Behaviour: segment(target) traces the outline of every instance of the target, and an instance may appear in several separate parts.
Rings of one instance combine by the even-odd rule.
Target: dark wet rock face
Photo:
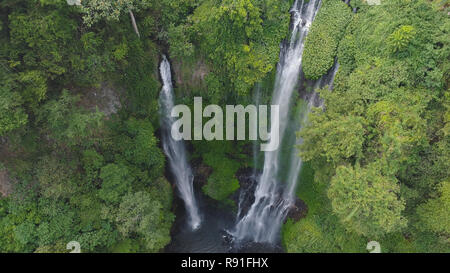
[[[289,218],[294,220],[296,222],[305,217],[307,217],[306,216],[308,212],[308,208],[305,202],[302,200],[298,198],[296,198],[295,204],[290,208],[285,221]]]

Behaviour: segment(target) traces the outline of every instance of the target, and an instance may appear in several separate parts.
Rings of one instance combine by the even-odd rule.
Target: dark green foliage
[[[162,152],[158,146],[158,139],[154,136],[153,125],[148,121],[131,118],[120,124],[116,124],[117,127],[114,133],[114,143],[110,149],[116,151],[115,159],[119,161],[126,161],[128,166],[132,169],[134,174],[139,176],[144,183],[150,183],[149,179],[153,180],[159,177],[163,173],[165,160]]]
[[[155,64],[152,59],[149,58],[144,51],[142,44],[139,40],[133,40],[130,45],[130,49],[128,50],[127,63],[124,68],[123,81],[128,91],[129,104],[132,111],[142,116],[151,116],[157,113],[158,107],[157,101],[160,89],[156,78],[150,76],[155,69]]]
[[[152,198],[151,194],[144,192],[138,192],[124,196],[119,208],[117,215],[118,229],[124,236],[128,236],[132,234],[137,234],[142,237],[147,250],[152,252],[156,252],[170,242],[170,235],[169,233],[171,224],[174,218],[172,215],[168,216],[164,216],[164,209],[161,203],[157,201],[151,202]]]
[[[404,201],[398,198],[400,189],[395,178],[384,175],[380,167],[377,163],[372,163],[362,170],[358,165],[354,169],[343,166],[339,166],[336,170],[336,175],[332,178],[328,192],[328,196],[332,202],[332,209],[351,231],[368,236],[375,236],[400,230],[406,226],[406,219],[400,215],[404,208]]]
[[[186,26],[184,25],[175,26],[174,24],[171,24],[168,29],[168,38],[170,46],[170,56],[173,58],[177,58],[190,57],[194,52],[194,47],[192,43],[190,43],[186,34]]]
[[[323,252],[327,253],[340,252],[365,252],[366,241],[361,237],[354,233],[349,231],[340,223],[338,218],[331,213],[331,205],[327,198],[326,193],[327,184],[314,179],[315,175],[310,163],[306,162],[302,167],[297,195],[301,199],[308,205],[308,213],[306,217],[297,222],[289,219],[283,227],[282,233],[283,235],[283,245],[288,252]]]
[[[63,198],[69,198],[76,192],[77,188],[77,178],[74,171],[70,166],[70,162],[65,162],[58,158],[53,156],[45,156],[40,158],[37,164],[36,169],[36,177],[39,183],[41,193],[44,197],[56,199]]]

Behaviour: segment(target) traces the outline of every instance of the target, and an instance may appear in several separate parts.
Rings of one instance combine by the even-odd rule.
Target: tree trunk
[[[140,38],[140,35],[136,22],[133,12],[130,9],[129,13],[131,18],[132,25],[135,31],[139,38]]]

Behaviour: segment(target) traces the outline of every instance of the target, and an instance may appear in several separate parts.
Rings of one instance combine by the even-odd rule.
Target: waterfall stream
[[[161,117],[162,139],[163,149],[168,159],[169,165],[172,173],[179,193],[181,198],[184,202],[188,217],[188,221],[190,226],[193,230],[198,229],[201,223],[201,219],[194,192],[193,185],[193,175],[191,167],[188,162],[187,159],[186,149],[183,140],[177,141],[174,140],[171,135],[171,127],[175,119],[171,115],[171,111],[174,106],[174,97],[172,84],[170,63],[164,55],[160,67],[160,72],[163,83],[163,87],[161,91],[159,100],[161,112]]]
[[[238,241],[247,240],[255,242],[263,242],[276,243],[281,225],[288,212],[290,207],[294,205],[295,199],[294,195],[302,162],[295,147],[293,145],[289,157],[288,166],[282,166],[281,158],[287,156],[282,154],[284,150],[280,149],[270,152],[265,152],[263,169],[255,193],[255,200],[245,216],[240,219],[231,233]],[[320,0],[301,1],[296,0],[291,10],[292,18],[292,28],[290,42],[281,46],[280,61],[277,68],[277,73],[272,100],[272,105],[280,105],[279,134],[282,142],[288,128],[289,116],[292,95],[299,81],[305,38],[321,4]],[[304,116],[306,120],[307,113],[318,97],[314,92],[307,101],[308,105]],[[280,181],[280,171],[283,167],[284,181]],[[320,81],[317,85],[321,85]]]
[[[279,120],[279,138],[282,144],[278,150],[264,153],[263,172],[257,171],[256,166],[258,162],[258,142],[253,143],[254,168],[250,175],[252,182],[243,189],[238,197],[238,208],[234,227],[230,227],[233,223],[221,222],[222,216],[218,216],[216,211],[212,210],[201,228],[197,229],[200,225],[201,220],[198,207],[194,196],[192,171],[187,161],[185,147],[182,141],[174,141],[170,134],[170,128],[174,120],[170,116],[170,111],[174,105],[173,90],[171,80],[170,64],[164,56],[160,67],[161,77],[164,85],[160,96],[163,148],[168,158],[171,170],[175,177],[175,181],[186,209],[186,215],[191,226],[196,232],[181,232],[175,236],[173,242],[165,249],[170,252],[188,251],[193,252],[199,251],[220,252],[225,250],[222,240],[230,235],[234,238],[234,243],[238,242],[237,248],[231,247],[226,251],[245,251],[245,247],[254,247],[244,242],[251,242],[261,243],[255,248],[262,251],[274,251],[279,246],[280,228],[289,211],[295,204],[295,194],[303,161],[298,155],[297,145],[301,144],[302,139],[296,138],[296,133],[307,121],[307,117],[312,107],[323,107],[323,103],[315,90],[328,85],[331,90],[335,74],[338,68],[337,62],[328,73],[320,79],[311,83],[300,78],[303,51],[305,38],[320,7],[322,0],[296,0],[290,11],[291,15],[291,30],[290,41],[282,43],[280,50],[280,60],[278,64],[271,105],[280,105]],[[303,98],[304,103],[296,106],[297,101],[294,95],[300,87],[299,83],[303,86],[309,86],[313,92],[306,92]],[[261,100],[261,87],[256,85],[253,100],[258,105]],[[226,230],[229,235],[223,233],[219,230]],[[208,208],[201,208],[206,212]]]

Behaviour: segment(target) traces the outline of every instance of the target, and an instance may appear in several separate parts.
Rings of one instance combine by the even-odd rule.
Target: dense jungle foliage
[[[329,20],[322,21],[331,9],[339,9],[329,1],[324,2],[307,42],[305,50],[305,75],[315,79],[332,66],[335,57],[340,65],[332,91],[325,89],[320,92],[325,101],[326,111],[318,110],[310,115],[309,124],[299,134],[305,141],[299,148],[301,157],[308,162],[309,174],[314,184],[299,188],[299,197],[309,200],[311,210],[307,218],[295,224],[291,222],[285,227],[285,243],[288,250],[313,252],[364,251],[364,242],[355,243],[362,238],[379,241],[383,251],[408,252],[448,252],[450,229],[449,196],[446,190],[449,186],[450,149],[449,118],[450,95],[449,91],[450,25],[447,2],[439,2],[393,0],[384,2],[378,6],[370,6],[362,2],[351,2],[352,6],[358,8],[358,12],[352,15],[346,27],[343,22],[334,22],[340,31],[330,31]],[[324,52],[328,55],[308,61],[308,51],[314,56]],[[322,36],[327,37],[322,44],[314,42]]]

